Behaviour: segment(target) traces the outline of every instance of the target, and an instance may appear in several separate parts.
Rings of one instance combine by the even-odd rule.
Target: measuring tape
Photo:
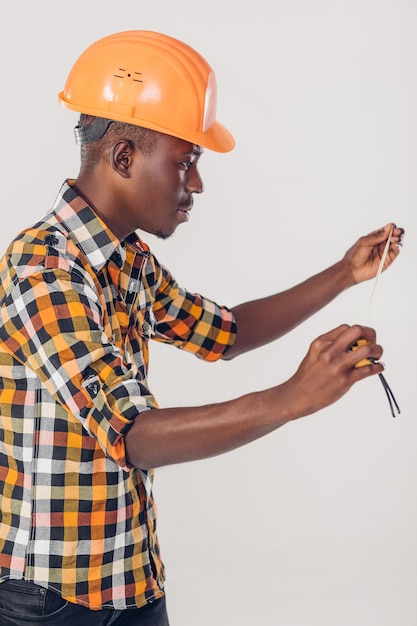
[[[394,225],[393,225],[390,230],[387,241],[384,248],[374,281],[367,312],[366,321],[366,326],[368,323],[373,302],[376,288],[379,277],[383,270],[386,258],[390,245],[392,233],[393,233]],[[382,373],[378,374],[387,397],[391,411],[392,417],[396,417],[395,410],[396,409],[399,415],[401,412],[399,406],[389,385],[386,379]],[[356,368],[376,362],[372,359],[363,359],[355,365]],[[351,349],[355,350],[362,345],[367,344],[366,340],[359,340]]]

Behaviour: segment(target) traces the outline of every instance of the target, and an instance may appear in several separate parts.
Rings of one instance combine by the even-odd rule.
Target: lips
[[[178,208],[176,212],[180,219],[180,220],[185,222],[189,220],[189,213],[188,213],[190,209],[186,209]]]
[[[184,205],[180,205],[177,209],[177,213],[182,221],[188,221],[189,219],[189,210],[190,212],[193,206],[192,202]]]

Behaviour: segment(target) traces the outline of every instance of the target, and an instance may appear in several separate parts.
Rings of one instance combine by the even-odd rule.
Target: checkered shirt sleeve
[[[232,313],[226,306],[220,306],[211,300],[181,288],[167,269],[156,264],[155,270],[157,274],[159,286],[153,308],[156,323],[154,339],[170,343],[181,349],[186,350],[207,361],[215,361],[221,358],[235,341],[236,333],[236,324]]]

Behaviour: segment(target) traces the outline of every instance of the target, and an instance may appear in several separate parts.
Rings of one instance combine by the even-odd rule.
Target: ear
[[[134,144],[128,140],[120,140],[111,148],[110,155],[110,164],[115,171],[125,178],[129,178],[131,175],[131,171],[135,150],[136,150]]]

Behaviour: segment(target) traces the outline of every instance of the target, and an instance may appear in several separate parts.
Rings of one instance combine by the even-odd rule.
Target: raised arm
[[[326,305],[347,288],[357,283],[373,278],[376,274],[392,224],[362,237],[349,249],[341,260],[322,272],[283,292],[239,305],[232,309],[236,319],[238,332],[235,344],[225,354],[225,359],[231,359],[245,352],[266,344],[284,335]],[[398,254],[404,230],[400,228],[394,227],[391,237],[390,247],[384,265],[384,270],[394,261]]]
[[[383,349],[377,344],[375,330],[366,327],[342,325],[315,339],[297,371],[290,379],[279,385],[224,402],[201,406],[151,410],[140,414],[126,435],[127,456],[132,465],[143,469],[206,458],[227,452],[268,434],[288,422],[313,413],[337,401],[355,382],[383,371],[383,366],[379,361]],[[233,309],[237,322],[237,341],[227,352],[227,357],[231,357],[269,342],[281,336],[328,303],[346,288],[375,276],[392,224],[361,238],[346,253],[341,261],[293,288],[272,296],[243,304]],[[391,264],[398,254],[403,232],[402,228],[393,228],[389,252],[385,262],[385,268]],[[355,369],[355,364],[368,358],[375,362]],[[354,351],[350,349],[360,339],[365,339],[364,345]]]

